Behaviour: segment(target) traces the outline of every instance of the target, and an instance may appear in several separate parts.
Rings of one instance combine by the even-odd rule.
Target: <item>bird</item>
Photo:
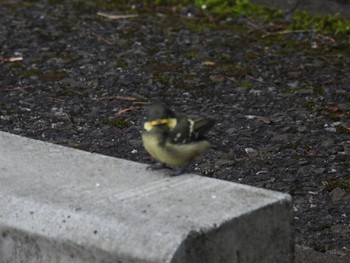
[[[198,157],[211,148],[211,143],[205,138],[205,134],[214,126],[215,122],[213,118],[199,116],[195,117],[184,116],[176,113],[164,103],[155,103],[149,108],[146,120],[143,127],[142,136],[143,145],[145,149],[149,154],[161,163],[149,166],[147,169],[157,170],[158,169],[168,168],[172,169],[170,175],[175,176],[184,173],[190,164]]]

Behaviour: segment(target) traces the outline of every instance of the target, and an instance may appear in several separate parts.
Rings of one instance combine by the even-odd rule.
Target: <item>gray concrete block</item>
[[[289,195],[190,174],[174,177],[168,177],[159,172],[146,171],[143,164],[77,150],[0,132],[0,262],[124,262],[211,262],[232,262],[289,263],[293,262],[293,246],[291,200]]]

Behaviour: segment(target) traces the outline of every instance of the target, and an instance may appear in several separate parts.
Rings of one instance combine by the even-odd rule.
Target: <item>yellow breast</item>
[[[210,143],[207,141],[199,141],[191,143],[185,144],[175,144],[168,142],[163,143],[165,144],[159,145],[160,139],[157,135],[150,133],[145,132],[142,135],[143,144],[148,153],[155,158],[161,162],[166,164],[172,167],[179,167],[184,165],[192,161],[197,157],[210,148]]]

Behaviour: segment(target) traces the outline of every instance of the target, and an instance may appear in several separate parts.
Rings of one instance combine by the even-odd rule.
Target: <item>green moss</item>
[[[350,193],[350,176],[346,176],[348,177],[335,179],[330,179],[326,180],[326,188],[328,191],[332,191],[334,189],[339,187],[340,188],[347,192],[349,195]]]
[[[312,87],[314,94],[322,96],[325,94],[325,89],[323,87],[319,86],[314,86]]]
[[[312,15],[304,11],[298,11],[294,12],[292,19],[288,21],[283,17],[283,11],[270,9],[262,5],[252,3],[248,0],[233,0],[229,1],[215,0],[198,0],[192,1],[188,0],[184,1],[176,0],[144,0],[138,2],[143,4],[144,11],[157,5],[162,5],[180,8],[194,4],[205,11],[210,13],[220,18],[225,17],[238,18],[243,15],[257,20],[262,20],[268,23],[272,23],[277,24],[287,30],[308,30],[323,34],[341,35],[350,33],[350,21],[338,15]],[[118,1],[93,1],[73,0],[72,3],[73,8],[83,11],[91,12],[91,10],[119,10],[117,12],[130,11],[130,2],[126,0]],[[202,21],[194,20],[189,20],[185,22],[188,29],[198,32],[202,32],[206,28],[216,26],[215,23],[206,23]],[[54,0],[49,1],[53,4],[60,4],[60,1]]]
[[[70,76],[69,75],[68,72],[64,71],[56,70],[54,70],[50,72],[43,72],[39,70],[35,69],[29,69],[21,71],[20,70],[19,75],[20,77],[25,78],[37,77],[41,80],[48,81],[55,81],[63,79]]]
[[[69,76],[68,72],[59,70],[53,70],[53,71],[45,73],[41,73],[39,76],[39,79],[47,81],[56,81],[69,77]]]
[[[169,75],[165,73],[161,74],[162,73],[157,73],[153,75],[153,80],[154,82],[158,82],[164,85],[168,85],[170,80],[170,76]]]
[[[256,19],[260,19],[266,22],[272,22],[280,25],[284,25],[285,29],[290,30],[307,30],[316,31],[317,33],[326,34],[337,35],[350,33],[350,21],[338,15],[312,15],[304,11],[295,11],[293,17],[290,21],[286,21],[283,17],[283,12],[279,10],[272,10],[261,5],[251,3],[247,0],[226,1],[218,0],[195,0],[196,5],[201,6],[205,5],[209,11],[217,15],[223,15],[235,18],[244,15]]]
[[[342,34],[346,34],[350,33],[350,22],[344,18],[338,15],[312,15],[304,11],[299,11],[294,14],[293,18],[293,22],[290,28],[296,30],[314,30],[319,33],[326,34],[336,34],[334,35]]]
[[[21,71],[19,74],[19,76],[24,78],[37,77],[41,75],[41,71],[40,71],[36,69],[28,69]]]
[[[316,108],[317,104],[313,101],[307,101],[305,104],[305,106],[307,109],[314,110]]]
[[[133,124],[130,121],[124,118],[111,118],[103,122],[105,124],[114,127],[118,129],[122,129],[130,127]]]
[[[185,57],[190,58],[200,58],[202,57],[198,52],[194,51],[187,51],[184,55]]]
[[[274,18],[281,17],[282,12],[278,10],[272,10],[265,7],[261,5],[252,4],[247,0],[226,1],[218,0],[196,0],[195,3],[200,6],[206,6],[208,10],[216,14],[227,15],[233,17],[238,17],[244,15],[255,18],[271,19]]]
[[[124,68],[127,67],[127,63],[122,59],[120,59],[116,61],[116,67],[120,68]]]
[[[253,85],[254,84],[250,82],[246,82],[242,81],[237,83],[239,84],[238,85],[245,88],[251,88]]]

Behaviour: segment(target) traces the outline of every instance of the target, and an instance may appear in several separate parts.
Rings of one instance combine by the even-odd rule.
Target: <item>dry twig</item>
[[[30,88],[30,86],[25,86],[27,87],[23,87],[9,88],[1,88],[0,86],[0,91],[12,92],[13,91],[18,91]]]
[[[106,97],[102,99],[111,100],[119,100],[130,101],[134,101],[138,99],[134,97],[122,96],[108,96],[110,97]]]
[[[98,12],[97,15],[100,16],[113,20],[122,19],[133,18],[138,16],[138,14],[134,14],[122,15],[112,15],[101,12]]]
[[[97,38],[97,39],[110,46],[114,45],[113,44],[111,41],[96,33],[92,30],[89,28],[87,28],[87,29],[91,35]]]
[[[142,109],[142,107],[133,107],[129,108],[123,109],[116,113],[116,115],[121,115],[127,112],[131,111],[138,110]]]
[[[266,82],[260,78],[255,78],[247,74],[246,77],[252,80],[262,83]]]

